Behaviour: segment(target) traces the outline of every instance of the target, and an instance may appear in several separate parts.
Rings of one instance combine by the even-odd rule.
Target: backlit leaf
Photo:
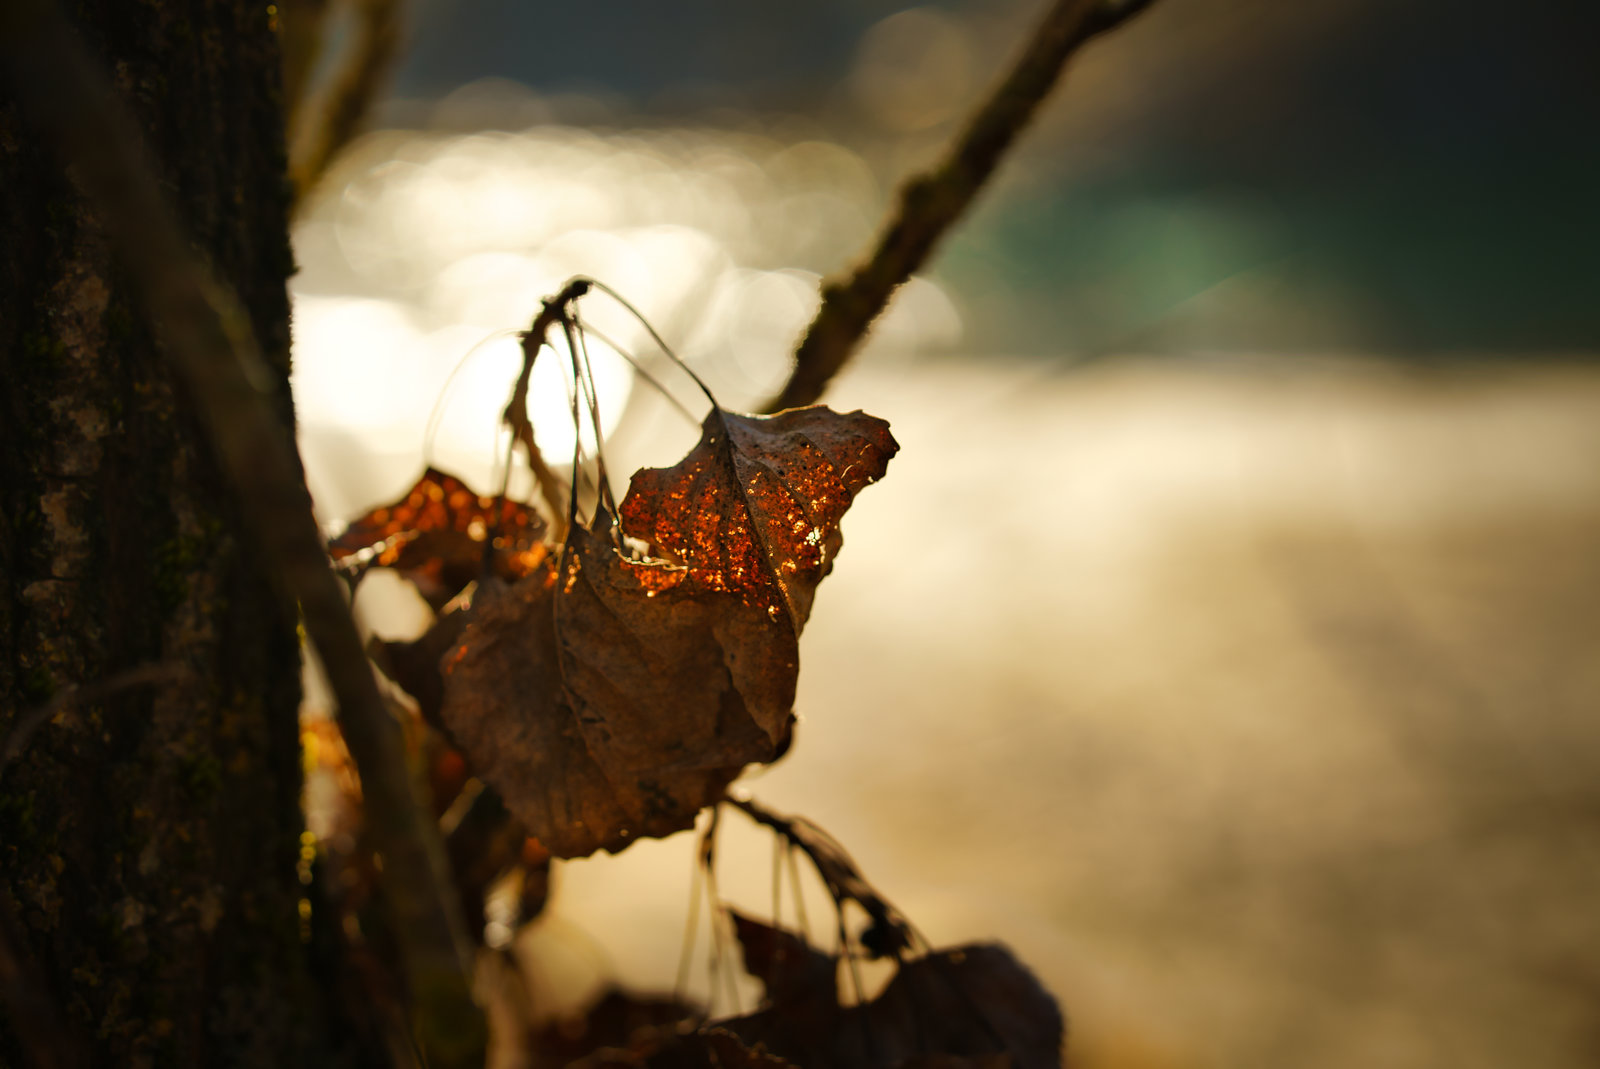
[[[501,593],[483,592],[457,647],[445,656],[442,719],[476,768],[535,836],[558,856],[578,856],[686,828],[748,763],[773,761],[789,745],[798,665],[798,641],[816,590],[841,545],[838,522],[860,489],[881,477],[897,447],[885,422],[859,412],[842,415],[818,406],[762,418],[712,411],[698,445],[675,467],[638,472],[620,508],[622,534],[652,546],[654,556],[635,560],[619,553],[614,518],[602,508],[589,526],[574,525],[556,571],[543,565]]]

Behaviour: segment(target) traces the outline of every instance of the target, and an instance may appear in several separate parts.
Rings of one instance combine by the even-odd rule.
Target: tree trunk
[[[87,203],[0,96],[0,644],[0,739],[54,698],[60,706],[0,769],[0,912],[43,985],[36,993],[94,1065],[314,1065],[327,1037],[301,923],[297,644],[294,619],[252,553],[226,484]],[[281,393],[283,419],[289,422],[286,188],[277,52],[267,4],[232,0],[82,0],[65,6],[160,158],[165,183],[200,251],[241,296]],[[0,1065],[27,1064],[40,1021],[17,1019],[0,1020]],[[127,679],[137,666],[157,666],[155,678]],[[61,700],[71,685],[83,687],[81,700]]]

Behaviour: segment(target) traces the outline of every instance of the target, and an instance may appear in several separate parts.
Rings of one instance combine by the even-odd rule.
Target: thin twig
[[[451,390],[461,372],[472,359],[489,344],[502,338],[521,334],[516,329],[503,329],[486,335],[477,342],[456,362],[440,387],[424,427],[422,442],[423,463],[425,467],[433,467],[433,448],[440,424],[444,415]]]
[[[794,371],[780,392],[763,409],[770,412],[814,403],[853,353],[895,290],[922,266],[947,229],[964,212],[1058,80],[1068,58],[1088,40],[1111,29],[1148,7],[1152,0],[1055,0],[1011,69],[936,166],[903,184],[896,209],[870,254],[846,281],[830,280],[823,285],[822,303],[796,350]]]
[[[568,487],[548,464],[534,438],[531,424],[525,420],[513,430],[514,445],[521,445],[547,508],[546,518],[549,524],[550,540],[559,545],[565,541],[568,524],[562,501],[567,495]],[[510,467],[508,462],[505,478],[508,483]],[[501,497],[505,496],[504,488]]]
[[[564,321],[567,305],[589,290],[589,280],[574,277],[561,291],[544,301],[528,330],[521,333],[523,362],[501,420],[512,432],[512,454],[518,444],[522,447],[550,514],[552,541],[564,545],[569,520],[562,507],[562,498],[568,496],[569,489],[549,466],[537,444],[527,410],[532,371],[539,353],[547,343],[549,331]],[[508,456],[500,494],[504,499],[509,487],[512,459]],[[579,472],[575,464],[570,490],[575,492]]]
[[[66,686],[57,691],[47,702],[20,716],[7,735],[4,747],[0,751],[0,772],[23,752],[34,732],[44,723],[70,705],[101,701],[129,688],[171,681],[182,674],[177,666],[168,664],[149,664],[138,666],[96,683]]]
[[[641,359],[635,356],[623,345],[589,323],[577,320],[580,331],[584,334],[598,339],[630,365],[636,375],[657,391],[668,403],[694,427],[698,427],[700,421],[651,371]]]
[[[795,900],[795,907],[799,932],[803,943],[810,945],[811,940],[798,864],[796,860],[797,847],[789,840],[785,839],[785,859],[790,879],[792,895]]]
[[[697,857],[692,867],[688,914],[686,919],[684,937],[680,952],[679,965],[673,992],[674,1001],[682,1003],[685,998],[692,965],[693,950],[696,941],[699,912],[699,902],[703,873]]]
[[[722,801],[746,814],[753,821],[774,831],[806,855],[837,907],[854,900],[866,913],[873,923],[863,934],[861,941],[874,957],[889,956],[899,958],[901,951],[914,942],[926,945],[927,941],[903,913],[875,889],[865,878],[842,844],[814,822],[802,816],[785,817],[765,807],[743,792],[726,794]],[[799,902],[798,882],[795,895]]]
[[[287,593],[298,603],[338,703],[340,725],[360,775],[367,828],[384,863],[384,889],[415,1002],[415,1021],[435,1069],[482,1065],[485,1039],[482,1015],[471,996],[469,950],[436,826],[419,803],[399,726],[381,697],[341,586],[328,563],[290,434],[275,412],[281,381],[266,370],[252,326],[234,294],[198,260],[156,179],[156,171],[133,122],[118,107],[115,92],[67,24],[45,0],[14,0],[0,6],[0,42],[15,98],[38,131],[50,142],[94,205],[128,274],[140,287],[146,310],[231,482],[244,518]]]
[[[521,334],[524,358],[508,404],[503,415],[504,422],[515,432],[528,425],[527,404],[532,372],[539,351],[547,343],[549,331],[562,322],[567,305],[589,291],[590,279],[578,277],[572,279],[556,294],[543,300],[541,307],[528,329]]]
[[[700,861],[704,873],[710,931],[709,960],[709,974],[710,994],[707,1007],[714,1012],[719,992],[719,978],[722,980],[735,1016],[741,1014],[735,977],[732,970],[724,968],[728,955],[727,908],[720,895],[716,877],[715,847],[720,815],[720,809],[713,807],[711,819],[701,840]]]
[[[402,36],[400,0],[357,0],[357,26],[354,40],[345,53],[341,69],[331,77],[322,92],[302,100],[290,118],[290,174],[294,198],[292,208],[298,210],[337,154],[360,132],[398,54]]]
[[[276,23],[282,57],[282,88],[284,112],[290,117],[290,130],[295,129],[312,73],[319,61],[326,36],[325,30],[329,0],[278,0]]]
[[[690,377],[714,408],[721,408],[707,385],[700,377],[672,348],[637,306],[622,296],[618,291],[598,280],[590,278],[584,280],[591,286],[609,296],[638,322],[668,359]]]

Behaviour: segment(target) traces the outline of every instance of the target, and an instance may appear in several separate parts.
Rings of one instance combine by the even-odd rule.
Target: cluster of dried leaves
[[[994,943],[974,944],[932,952],[904,962],[876,998],[861,1004],[842,1004],[837,989],[838,958],[805,942],[796,934],[738,914],[734,918],[746,971],[763,983],[764,1005],[752,1013],[694,1025],[691,1008],[659,1000],[637,1000],[617,991],[608,992],[574,1029],[569,1022],[542,1030],[531,1047],[536,1064],[581,1066],[587,1069],[794,1069],[1054,1069],[1061,1064],[1063,1021],[1053,999],[1005,948]]]
[[[759,418],[712,410],[697,446],[675,467],[637,472],[615,518],[603,504],[589,523],[573,523],[561,548],[538,542],[544,526],[531,507],[473,494],[458,479],[430,469],[403,499],[358,519],[331,547],[352,568],[388,566],[406,575],[442,614],[422,639],[386,651],[396,678],[460,748],[472,766],[553,855],[572,858],[685,829],[748,764],[776,759],[789,744],[798,667],[798,640],[817,589],[841,543],[838,521],[860,489],[880,477],[897,447],[884,422],[872,416],[813,407]],[[624,537],[647,546],[643,555],[628,554]]]
[[[402,498],[356,519],[329,547],[353,587],[373,567],[390,568],[413,583],[437,614],[433,626],[415,642],[373,643],[373,657],[433,728],[419,739],[463,904],[480,934],[489,887],[511,875],[520,889],[519,921],[541,909],[550,857],[573,858],[690,828],[703,808],[718,805],[746,765],[778,760],[791,744],[800,634],[841,545],[840,520],[861,489],[882,477],[898,447],[883,420],[815,405],[758,418],[711,407],[696,445],[676,466],[637,471],[619,507],[611,499],[602,468],[587,521],[571,494],[564,517],[519,403],[546,332],[560,325],[567,337],[578,394],[586,378],[569,303],[587,287],[578,282],[547,302],[525,344],[526,362],[506,418],[543,487],[550,523],[530,504],[478,493],[454,476],[430,467]],[[908,956],[914,941],[909,923],[864,881],[843,849],[807,822],[731,801],[809,858],[839,910],[839,953],[825,954],[794,933],[744,917],[733,918],[747,969],[765,984],[768,1005],[758,1012],[697,1027],[693,1013],[656,1010],[643,1029],[618,1028],[615,998],[563,1039],[529,1037],[548,1064],[651,1066],[1025,1066],[1058,1064],[1062,1025],[1053,1001],[1008,953],[993,945]],[[899,972],[876,999],[843,1004],[836,987],[840,954],[893,958]],[[866,912],[868,924],[852,938],[842,919],[847,902]]]
[[[779,1069],[786,1066],[855,1069],[1046,1069],[1060,1065],[1065,1023],[1052,997],[1004,947],[989,942],[933,951],[902,915],[870,885],[841,846],[804,818],[779,816],[746,799],[730,799],[727,803],[773,830],[782,846],[806,855],[838,907],[839,939],[835,951],[824,950],[803,933],[767,923],[714,902],[738,941],[742,966],[763,987],[763,1004],[754,1011],[709,1021],[693,1007],[674,1000],[636,997],[615,988],[605,993],[585,1014],[531,1031],[525,1048],[533,1066],[580,1066],[589,1069]],[[895,974],[872,999],[863,997],[854,957],[893,959]],[[700,857],[710,887],[716,819],[702,837]],[[866,925],[852,935],[845,926],[846,906],[865,915]],[[855,980],[854,999],[845,998],[838,979],[844,970]]]

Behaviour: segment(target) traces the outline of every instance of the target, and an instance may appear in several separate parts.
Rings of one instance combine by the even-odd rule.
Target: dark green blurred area
[[[1447,160],[1410,160],[1331,183],[1286,184],[1275,189],[1203,174],[1177,160],[1145,160],[1093,183],[1066,185],[992,203],[950,245],[938,272],[959,293],[1004,293],[1003,302],[1028,311],[1008,323],[982,303],[978,325],[999,349],[1030,351],[1310,350],[1453,355],[1579,352],[1600,347],[1600,280],[1595,261],[1600,225],[1588,204],[1593,192],[1578,174],[1594,175],[1597,157],[1574,152],[1566,159],[1453,168]]]
[[[1077,91],[1073,72],[1000,182],[946,244],[934,270],[963,304],[971,350],[1018,353],[1358,352],[1413,357],[1592,355],[1600,350],[1600,70],[1600,17],[1593,5],[1545,1],[1516,5],[1428,0],[1304,0],[1159,0],[1147,14],[1084,57],[1114,71]],[[872,0],[746,5],[717,0],[620,0],[565,6],[435,0],[418,8],[416,43],[396,86],[399,96],[433,98],[485,74],[512,78],[543,92],[589,91],[615,103],[619,121],[670,121],[680,115],[810,113],[855,145],[875,134],[851,123],[842,88],[860,35],[900,5]],[[973,2],[934,5],[975,27],[981,88],[1041,5]]]
[[[1422,356],[1592,352],[1600,346],[1600,71],[1592,58],[1600,27],[1592,8],[1416,3],[1371,6],[1286,55],[1244,53],[1236,67],[1212,70],[1192,95],[1132,134],[1110,164],[1087,176],[1049,183],[991,200],[947,252],[944,269],[959,290],[998,277],[1033,314],[1022,319],[1029,329],[1045,314],[1062,333],[1052,338],[1030,329],[1017,342],[1027,349],[1355,351]]]

